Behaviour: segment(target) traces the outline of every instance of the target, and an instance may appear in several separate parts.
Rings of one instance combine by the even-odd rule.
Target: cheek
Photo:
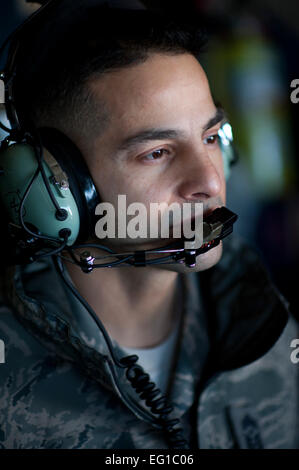
[[[113,204],[117,203],[117,196],[120,194],[127,194],[127,175],[122,172],[112,159],[105,159],[104,156],[101,162],[97,162],[92,166],[90,170],[93,180],[98,191],[100,196],[101,201],[109,202]]]
[[[147,181],[135,180],[128,179],[124,193],[127,197],[127,204],[138,202],[142,203],[149,209],[151,203],[157,203],[166,202],[166,203],[170,200],[170,196],[169,192],[156,183],[152,183],[152,184]]]
[[[226,185],[227,183],[224,174],[224,167],[222,154],[221,157],[219,159],[219,164],[217,164],[217,170],[219,177],[221,181],[221,187],[220,196],[222,201],[225,206],[226,202]]]
[[[92,169],[93,180],[100,195],[102,201],[110,202],[116,207],[118,199],[118,195],[126,195],[126,199],[127,205],[135,202],[139,202],[144,204],[148,207],[151,202],[168,202],[171,198],[170,192],[168,190],[169,185],[163,185],[159,182],[157,177],[152,177],[149,172],[131,171],[113,164],[110,161],[109,165],[97,165],[97,167]]]
[[[222,188],[222,192],[221,197],[222,195],[223,204],[226,205],[226,193],[227,183],[223,175]]]
[[[224,206],[225,204],[226,206],[226,181],[223,175],[221,183],[221,192],[220,196]]]

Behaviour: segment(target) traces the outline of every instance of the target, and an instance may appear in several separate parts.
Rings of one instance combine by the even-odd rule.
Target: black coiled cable
[[[123,400],[131,410],[137,412],[138,416],[142,415],[143,419],[165,432],[165,438],[171,448],[176,449],[189,449],[188,442],[184,439],[182,429],[174,427],[179,423],[179,419],[170,419],[169,415],[174,408],[167,403],[166,398],[162,393],[150,379],[149,375],[144,372],[143,368],[136,363],[140,358],[136,355],[125,356],[119,359],[116,354],[109,336],[102,322],[91,307],[75,288],[65,274],[63,263],[59,256],[53,256],[54,264],[63,281],[73,294],[85,308],[100,330],[109,350],[114,364],[118,367],[125,369],[126,377],[141,399],[143,400],[154,416],[148,414],[147,410],[143,410],[133,403],[131,399],[125,395],[118,382],[115,372],[111,369],[118,390]]]
[[[120,359],[121,363],[126,366],[126,376],[129,381],[140,397],[150,409],[153,414],[158,415],[157,420],[166,433],[166,439],[170,445],[171,448],[178,449],[188,449],[189,447],[187,442],[183,436],[183,432],[181,428],[173,428],[179,423],[179,419],[170,419],[169,414],[173,411],[173,407],[167,403],[167,399],[150,379],[149,375],[136,363],[139,359],[137,355],[132,355]]]

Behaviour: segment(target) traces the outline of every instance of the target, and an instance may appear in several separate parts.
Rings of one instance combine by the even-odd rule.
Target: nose
[[[181,183],[178,189],[180,198],[181,198],[187,201],[203,201],[213,197],[217,197],[220,193],[222,188],[223,180],[221,177],[221,169],[222,161],[216,156],[210,156],[204,148],[196,151],[189,151],[187,155],[183,158],[182,167],[180,171]]]

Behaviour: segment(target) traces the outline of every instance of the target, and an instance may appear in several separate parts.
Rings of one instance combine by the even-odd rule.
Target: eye
[[[142,158],[143,160],[147,160],[152,161],[161,159],[164,155],[168,155],[169,153],[169,151],[163,148],[162,149],[158,149],[148,154],[143,156]]]
[[[218,132],[217,134],[214,134],[209,136],[204,139],[204,143],[210,145],[214,145],[219,143],[220,139]]]

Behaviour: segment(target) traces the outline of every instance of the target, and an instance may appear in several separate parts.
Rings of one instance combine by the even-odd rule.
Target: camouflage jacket
[[[178,418],[190,448],[298,448],[299,436],[299,379],[299,364],[294,364],[290,359],[292,339],[299,337],[298,326],[288,315],[286,304],[270,281],[255,252],[236,238],[224,241],[224,253],[220,262],[207,272],[180,275],[184,294],[184,311],[167,396],[173,407],[170,418]],[[31,265],[16,268],[2,280],[2,302],[0,306],[0,337],[5,347],[5,362],[0,363],[0,449],[50,448],[151,449],[168,448],[167,435],[150,419],[153,415],[128,382],[122,370],[115,366],[103,337],[83,307],[73,305],[50,259],[45,259]],[[113,340],[114,349],[121,357],[121,350]]]

